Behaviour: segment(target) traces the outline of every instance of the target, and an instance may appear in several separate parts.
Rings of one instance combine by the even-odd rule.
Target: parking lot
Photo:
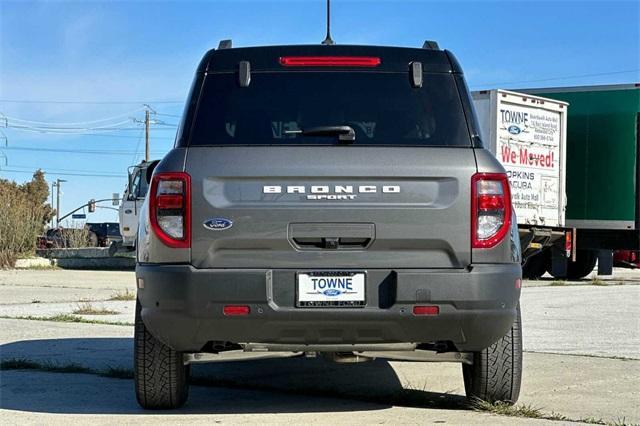
[[[219,423],[259,422],[264,423],[433,423],[466,424],[484,422],[491,424],[581,422],[620,424],[640,423],[640,272],[616,270],[613,278],[566,282],[547,280],[525,282],[522,298],[525,355],[523,387],[518,407],[519,418],[474,410],[465,404],[461,370],[458,364],[436,364],[379,360],[353,365],[334,364],[319,358],[285,357],[277,359],[229,360],[194,367],[190,400],[184,408],[175,412],[144,412],[136,404],[132,379],[132,343],[135,289],[133,272],[52,270],[0,271],[0,353],[2,360],[0,405],[3,424],[45,423],[87,423],[126,423],[168,422]]]

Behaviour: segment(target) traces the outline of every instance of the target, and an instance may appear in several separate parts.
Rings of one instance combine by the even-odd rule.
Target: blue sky
[[[207,49],[217,46],[219,39],[232,38],[235,46],[318,43],[324,38],[325,0],[291,1],[162,1],[0,1],[0,169],[0,177],[22,182],[37,168],[47,171],[47,180],[64,179],[61,211],[66,212],[92,198],[109,198],[113,192],[122,193],[127,167],[143,158],[142,127],[130,118],[143,119],[142,103],[148,103],[159,113],[155,118],[167,124],[151,126],[152,158],[161,157],[172,145],[176,123],[197,63]],[[332,33],[336,43],[420,46],[424,39],[433,39],[456,54],[462,64],[472,89],[564,86],[640,82],[640,2],[592,1],[445,1],[356,1],[332,0]],[[91,221],[117,220],[116,211],[101,209],[89,217]],[[34,132],[34,128],[57,127],[66,122],[75,134]],[[123,130],[107,131],[95,127],[115,126]]]

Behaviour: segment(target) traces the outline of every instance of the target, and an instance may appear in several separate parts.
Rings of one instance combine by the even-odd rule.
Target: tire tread
[[[516,318],[513,325],[506,335],[489,347],[481,351],[474,353],[473,365],[463,365],[463,373],[467,397],[471,399],[479,399],[490,402],[500,401],[512,404],[516,402],[520,392],[522,369],[522,342],[520,308],[518,304]]]
[[[152,409],[169,409],[181,407],[186,401],[188,394],[188,367],[183,365],[182,353],[175,351],[157,339],[148,331],[141,318],[139,301],[137,302],[136,311],[134,345],[134,355],[135,359],[134,370],[137,401],[143,408]]]

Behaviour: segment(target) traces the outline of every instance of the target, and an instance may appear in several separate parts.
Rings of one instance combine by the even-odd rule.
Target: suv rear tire
[[[513,404],[517,401],[520,392],[522,369],[522,340],[520,307],[518,303],[516,318],[511,328],[506,335],[488,348],[473,354],[473,365],[463,364],[463,374],[467,398],[471,400],[478,399],[492,403],[498,401]]]
[[[147,329],[141,318],[141,306],[137,300],[135,319],[134,348],[134,357],[135,361],[134,372],[136,395],[139,405],[146,409],[172,409],[181,407],[186,401],[188,396],[188,384],[190,368],[184,365],[182,352],[175,351],[155,338]]]

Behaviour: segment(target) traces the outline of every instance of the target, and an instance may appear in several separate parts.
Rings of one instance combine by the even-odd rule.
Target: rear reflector
[[[413,309],[413,314],[416,315],[438,315],[439,313],[439,307],[437,306],[414,306]]]
[[[224,315],[229,316],[237,316],[248,315],[250,312],[250,307],[246,305],[228,305],[224,306],[223,311]]]
[[[366,57],[344,56],[290,56],[286,57],[280,57],[279,61],[282,66],[314,67],[375,67],[380,65],[381,61],[379,57]]]
[[[157,209],[181,209],[183,206],[183,194],[177,194],[175,195],[171,194],[162,194],[157,196]]]

